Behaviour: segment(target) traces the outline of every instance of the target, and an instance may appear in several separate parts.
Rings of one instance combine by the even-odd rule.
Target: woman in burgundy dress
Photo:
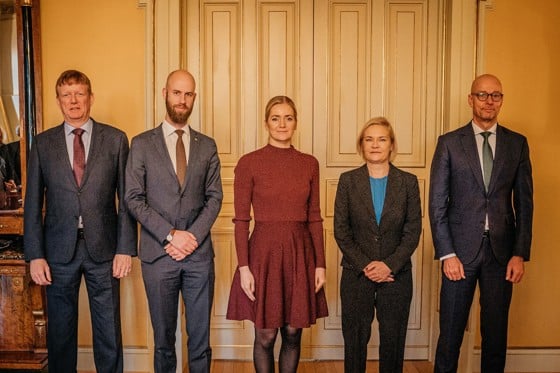
[[[319,163],[313,156],[299,152],[290,143],[297,126],[297,111],[292,100],[285,96],[276,96],[267,103],[265,114],[265,125],[269,133],[268,145],[244,156],[240,159],[235,170],[234,195],[235,217],[235,239],[238,261],[238,268],[234,276],[228,305],[227,318],[234,320],[252,320],[255,326],[255,337],[253,355],[256,372],[274,372],[273,348],[279,329],[282,337],[279,364],[280,372],[296,372],[299,361],[302,328],[310,327],[317,319],[328,315],[326,299],[323,288],[325,281],[325,262],[322,221],[319,198]],[[255,222],[251,235],[249,231],[252,206]]]

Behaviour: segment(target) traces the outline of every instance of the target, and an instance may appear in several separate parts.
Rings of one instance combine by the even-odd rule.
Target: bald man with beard
[[[214,140],[190,128],[188,121],[196,98],[194,77],[188,72],[181,69],[171,73],[162,92],[167,111],[164,121],[157,127],[133,138],[126,170],[126,190],[125,199],[130,212],[141,225],[139,257],[142,264],[142,273],[150,311],[154,337],[154,368],[157,373],[176,372],[175,332],[177,324],[178,298],[180,293],[186,309],[186,324],[188,339],[189,372],[209,372],[212,354],[209,341],[210,327],[210,315],[213,299],[215,274],[214,269],[214,254],[210,232],[220,210],[223,197],[217,148]]]

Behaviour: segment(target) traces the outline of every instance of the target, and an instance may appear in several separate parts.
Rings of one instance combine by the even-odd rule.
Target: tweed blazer
[[[341,265],[346,268],[353,269],[360,275],[364,268],[372,261],[383,261],[395,275],[412,267],[410,258],[418,244],[422,226],[421,217],[421,206],[418,182],[416,176],[397,168],[391,164],[389,172],[383,210],[379,225],[375,217],[378,212],[374,210],[367,166],[365,165],[353,170],[343,173],[340,178],[336,194],[334,218],[334,234],[339,247],[343,254]]]

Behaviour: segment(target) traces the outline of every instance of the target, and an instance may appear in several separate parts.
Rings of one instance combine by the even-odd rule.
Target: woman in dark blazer
[[[343,269],[340,288],[342,311],[342,328],[345,345],[345,372],[366,372],[367,345],[371,335],[371,324],[377,311],[380,338],[379,359],[380,372],[402,372],[405,342],[412,291],[411,257],[418,244],[421,231],[421,211],[419,189],[416,176],[395,167],[391,163],[396,154],[396,145],[394,132],[389,122],[383,116],[368,120],[358,136],[357,147],[366,164],[356,169],[343,173],[340,178],[335,200],[334,231],[336,240],[343,254],[341,265]]]

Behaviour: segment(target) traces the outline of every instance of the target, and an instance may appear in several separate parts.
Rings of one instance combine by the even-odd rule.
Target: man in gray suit
[[[132,256],[136,255],[137,237],[134,220],[126,211],[124,201],[125,168],[128,152],[128,139],[122,131],[94,120],[89,115],[94,99],[90,81],[86,75],[76,70],[62,72],[56,83],[56,99],[64,117],[64,123],[38,135],[34,139],[28,162],[24,217],[24,249],[26,260],[30,260],[30,271],[33,281],[39,285],[46,285],[48,320],[47,340],[49,355],[49,372],[76,372],[77,353],[78,303],[79,286],[83,275],[87,288],[92,322],[94,355],[97,372],[123,372],[123,358],[121,333],[119,280],[130,273]]]
[[[440,332],[435,361],[435,372],[456,372],[460,348],[477,281],[480,289],[481,316],[480,321],[482,341],[481,372],[492,373],[504,371],[507,343],[508,314],[512,293],[512,284],[520,282],[524,274],[524,262],[529,260],[532,235],[533,197],[532,171],[527,138],[498,124],[498,115],[503,102],[502,84],[494,75],[485,74],[478,77],[473,81],[468,101],[473,113],[472,122],[439,138],[431,168],[429,212],[436,259],[442,260],[442,284],[440,298]]]
[[[162,92],[166,103],[167,113],[162,124],[133,138],[126,173],[126,201],[131,213],[141,225],[140,254],[143,278],[148,300],[155,342],[154,353],[154,372],[176,372],[175,333],[177,322],[178,298],[181,293],[186,310],[186,323],[188,338],[189,372],[210,372],[211,352],[209,341],[209,328],[214,286],[214,253],[211,239],[210,230],[218,215],[223,197],[217,148],[214,140],[190,128],[187,122],[196,98],[194,77],[188,72],[180,69],[171,73]]]

